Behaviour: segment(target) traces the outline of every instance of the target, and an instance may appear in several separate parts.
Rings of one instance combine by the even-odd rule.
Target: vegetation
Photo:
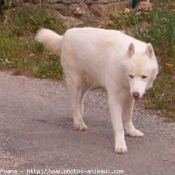
[[[152,11],[146,12],[141,11],[139,12],[135,10],[131,11],[131,13],[125,15],[121,14],[116,14],[112,19],[115,23],[117,29],[121,29],[137,38],[146,42],[150,42],[154,47],[159,60],[160,68],[160,74],[153,88],[149,91],[147,95],[149,103],[153,107],[157,109],[161,109],[166,117],[170,118],[175,119],[175,107],[174,109],[175,103],[175,17],[174,19],[175,13],[175,3],[173,11],[173,1],[162,1],[164,0],[155,2],[154,6]]]
[[[28,10],[21,8],[16,9],[8,8],[10,9],[5,11],[5,21],[0,26],[0,70],[6,70],[11,69],[15,71],[16,74],[24,74],[48,78],[46,77],[59,78],[63,76],[59,58],[48,51],[40,44],[34,41],[34,36],[37,30],[43,27],[51,29],[61,34],[65,32],[66,29],[58,18],[55,12],[51,10],[43,10],[47,8],[42,8],[35,10]],[[133,36],[146,42],[152,43],[154,47],[160,63],[160,74],[152,90],[148,92],[146,97],[149,105],[154,108],[161,109],[166,117],[175,119],[175,42],[175,7],[170,6],[175,2],[171,0],[166,1],[162,0],[154,0],[153,10],[148,12],[133,10],[127,14],[119,13],[112,17],[111,18],[115,24],[115,29],[120,29]]]
[[[62,77],[62,70],[59,57],[50,53],[49,51],[45,50],[42,45],[34,41],[34,36],[37,30],[43,27],[51,29],[61,34],[66,30],[54,11],[50,10],[39,9],[35,10],[28,10],[21,8],[16,9],[18,10],[12,9],[5,11],[5,20],[0,28],[1,32],[0,33],[0,52],[1,50],[0,59],[0,70],[13,69],[18,74],[22,74],[33,75],[39,77],[47,77],[58,78]]]

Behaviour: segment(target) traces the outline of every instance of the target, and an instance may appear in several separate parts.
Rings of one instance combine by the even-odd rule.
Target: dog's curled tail
[[[48,29],[43,28],[41,29],[37,32],[37,33],[35,37],[35,40],[41,43],[46,46],[46,47],[54,53],[58,55],[62,54],[61,53],[61,43],[63,36],[58,35],[57,33],[53,31]]]

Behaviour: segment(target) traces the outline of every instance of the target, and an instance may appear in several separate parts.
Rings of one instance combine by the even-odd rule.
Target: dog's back
[[[119,31],[113,30],[109,30],[93,28],[75,28],[73,29],[69,29],[65,34],[62,41],[61,50],[61,56],[62,64],[66,73],[70,74],[73,70],[80,74],[86,75],[86,79],[87,78],[95,83],[105,86],[105,80],[109,74],[105,74],[109,71],[105,69],[116,70],[120,71],[121,61],[124,57],[129,46],[131,42],[135,43],[137,50],[144,50],[146,44],[129,36],[128,36],[123,33]]]

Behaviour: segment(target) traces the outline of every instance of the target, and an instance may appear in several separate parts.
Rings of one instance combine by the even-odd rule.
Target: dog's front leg
[[[115,152],[121,154],[125,153],[127,152],[127,148],[124,136],[124,132],[122,120],[122,97],[118,94],[111,93],[110,95],[108,92],[108,100],[110,112],[113,128],[114,132],[115,148]]]
[[[125,102],[124,100],[123,115],[123,121],[124,127],[126,131],[126,133],[130,135],[132,137],[141,137],[145,135],[140,131],[135,128],[132,121],[132,116],[134,105],[134,101],[132,97],[131,97],[129,93],[126,97]]]

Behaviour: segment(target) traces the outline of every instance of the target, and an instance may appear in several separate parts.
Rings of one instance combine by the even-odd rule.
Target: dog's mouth
[[[133,96],[134,100],[138,101],[142,98],[140,97],[134,97]]]

